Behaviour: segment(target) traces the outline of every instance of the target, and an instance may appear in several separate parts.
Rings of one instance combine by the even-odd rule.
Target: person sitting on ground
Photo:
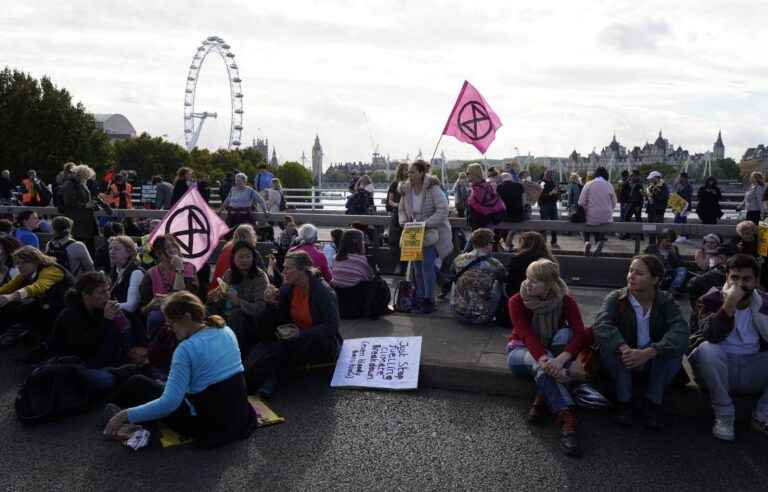
[[[450,305],[453,316],[459,321],[472,324],[487,324],[494,319],[502,293],[502,283],[506,272],[502,263],[491,256],[495,238],[493,230],[485,228],[480,228],[473,231],[470,240],[473,248],[471,252],[462,254],[454,259],[452,267],[454,274]]]
[[[702,244],[695,254],[695,261],[697,266],[701,271],[705,272],[714,266],[718,248],[722,245],[723,241],[719,235],[712,233],[704,236],[702,240]]]
[[[517,235],[514,253],[507,266],[507,274],[505,284],[505,295],[510,298],[519,292],[521,284],[525,279],[528,266],[533,262],[542,258],[557,262],[547,244],[545,239],[539,232],[533,231],[527,231]]]
[[[122,235],[126,235],[124,225],[118,221],[109,221],[100,228],[104,242],[96,248],[93,258],[95,270],[99,270],[107,272],[111,271],[112,267],[109,254],[109,239],[112,237]]]
[[[292,251],[286,255],[284,269],[285,282],[280,290],[278,299],[268,297],[267,302],[277,302],[278,310],[277,341],[265,342],[256,345],[249,355],[246,375],[249,390],[268,396],[273,393],[278,382],[297,366],[313,363],[326,363],[335,361],[342,342],[339,330],[339,313],[336,295],[332,288],[324,281],[322,276],[312,265],[312,260],[305,251]]]
[[[585,210],[585,224],[589,226],[608,224],[613,223],[613,212],[617,203],[614,187],[610,184],[608,170],[601,166],[594,171],[595,178],[585,184],[581,192],[578,202]],[[584,256],[598,256],[604,247],[605,237],[604,233],[584,231]],[[593,235],[596,243],[593,254],[590,235]]]
[[[644,253],[656,256],[662,261],[665,269],[665,277],[660,287],[665,290],[670,290],[673,295],[678,295],[682,294],[688,273],[684,261],[679,253],[677,246],[674,244],[677,238],[676,232],[670,229],[666,228],[660,233],[657,244],[651,244],[646,247]]]
[[[344,288],[353,287],[362,282],[370,281],[373,277],[374,273],[365,255],[364,237],[361,231],[353,229],[343,231],[338,251],[333,263],[331,286],[338,288]]]
[[[0,219],[0,235],[13,235],[14,231],[13,223],[10,220],[6,219]]]
[[[276,311],[273,306],[266,303],[265,298],[273,297],[277,289],[271,285],[264,270],[263,259],[251,243],[239,240],[232,248],[232,265],[222,276],[216,278],[217,288],[209,292],[207,300],[221,305],[220,309],[225,315],[230,327],[237,337],[241,353],[245,357],[253,344],[268,340],[274,340],[274,319]]]
[[[17,250],[22,247],[21,243],[12,236],[0,234],[0,285],[4,285],[18,275],[19,271],[14,264],[13,257],[13,253]]]
[[[758,235],[758,226],[753,222],[749,220],[740,221],[736,226],[737,236],[730,239],[729,243],[733,244],[738,250],[738,252],[750,255],[756,258],[760,267],[759,285],[761,289],[768,290],[768,261],[758,253],[759,240]]]
[[[140,287],[145,274],[138,257],[138,246],[129,236],[119,235],[109,238],[108,243],[111,268],[110,273],[111,285],[112,285],[110,298],[116,301],[121,310],[131,313],[137,312],[141,305]]]
[[[759,267],[753,256],[738,254],[727,260],[727,281],[722,289],[713,289],[700,300],[702,308],[697,332],[691,338],[694,346],[689,358],[699,384],[708,388],[715,417],[712,433],[717,439],[734,441],[735,405],[729,393],[754,394],[761,395],[752,414],[752,428],[768,436],[768,351],[763,350],[768,341],[768,316],[764,308],[768,303],[768,295],[757,290]]]
[[[739,253],[737,248],[731,243],[726,243],[718,247],[715,254],[711,256],[712,262],[712,267],[702,274],[693,277],[688,284],[688,291],[691,308],[691,315],[689,324],[692,328],[698,326],[699,304],[699,299],[713,288],[720,288],[725,284],[727,272],[726,265],[727,260],[732,256]]]
[[[206,316],[205,307],[198,297],[183,291],[171,294],[162,302],[162,310],[170,331],[175,335],[179,342],[173,353],[171,369],[167,382],[163,384],[142,375],[134,375],[119,387],[106,412],[114,414],[103,431],[106,436],[118,437],[120,429],[127,423],[138,424],[146,422],[161,421],[182,436],[195,439],[195,446],[210,448],[249,437],[257,426],[257,414],[249,402],[243,377],[244,370],[236,337],[219,316]]]
[[[252,225],[248,224],[240,224],[235,228],[230,241],[226,242],[218,256],[213,275],[208,286],[208,293],[219,287],[217,279],[224,276],[225,272],[231,268],[232,252],[234,245],[239,242],[246,242],[255,248],[257,243],[257,235]]]
[[[304,224],[299,227],[297,232],[298,244],[290,248],[287,252],[304,251],[311,258],[313,266],[319,270],[327,283],[331,283],[333,277],[323,253],[318,249],[316,245],[318,238],[318,230],[313,224]]]
[[[14,231],[14,237],[23,245],[39,248],[39,239],[33,231],[38,227],[40,220],[36,212],[29,210],[24,210],[18,214],[16,227]]]
[[[115,376],[108,368],[114,368],[123,364],[125,354],[132,348],[129,321],[123,314],[117,302],[110,299],[110,282],[105,273],[92,271],[81,274],[77,279],[73,288],[66,293],[66,306],[56,320],[52,335],[45,345],[47,350],[46,355],[57,356],[77,356],[85,366],[82,373],[90,389],[99,393],[104,393],[114,388]]]
[[[498,196],[504,203],[506,209],[505,216],[505,220],[511,222],[520,222],[525,220],[524,208],[525,204],[525,189],[513,171],[512,173],[503,172],[500,177],[500,182],[496,189]]]
[[[148,224],[146,234],[143,234],[139,239],[140,258],[142,267],[147,270],[156,264],[156,262],[151,253],[151,245],[149,242],[149,238],[154,231],[161,225],[161,219],[151,219]]]
[[[324,243],[322,250],[323,253],[326,258],[327,263],[330,269],[333,270],[334,261],[340,246],[340,244],[344,230],[342,229],[332,229],[330,233],[332,241]]]
[[[688,324],[683,317],[679,306],[671,295],[659,288],[664,278],[664,266],[660,259],[653,255],[640,255],[633,258],[627,277],[627,286],[610,293],[599,310],[592,328],[594,337],[598,344],[603,366],[614,380],[618,410],[615,420],[620,425],[631,425],[633,418],[633,375],[642,372],[647,376],[647,388],[642,402],[635,405],[643,414],[645,426],[651,429],[661,428],[661,410],[665,389],[676,376],[682,364],[682,355],[686,351],[689,332]]]
[[[161,305],[164,298],[173,292],[185,290],[191,292],[196,292],[198,288],[198,281],[195,267],[190,263],[184,262],[180,254],[181,250],[178,241],[171,235],[160,235],[155,238],[151,248],[151,253],[157,264],[149,269],[144,276],[139,287],[142,310],[147,316],[147,335],[152,339],[164,325],[164,321]]]
[[[8,329],[0,339],[0,346],[9,346],[14,344],[31,331],[41,340],[47,337],[56,317],[64,306],[64,295],[74,282],[73,277],[65,268],[57,264],[55,258],[45,255],[39,250],[31,246],[23,246],[12,253],[12,257],[19,274],[0,286],[0,317],[3,321],[2,326]]]
[[[75,278],[82,273],[89,272],[94,270],[94,264],[92,259],[85,244],[72,238],[71,231],[73,223],[72,220],[64,216],[58,216],[53,219],[53,239],[47,243],[45,251],[46,255],[56,258],[58,264],[66,268]]]
[[[548,414],[548,409],[556,416],[561,426],[560,446],[565,455],[579,456],[581,452],[576,426],[575,405],[565,384],[570,381],[569,368],[582,350],[590,345],[592,338],[590,332],[584,326],[577,301],[567,293],[567,287],[561,278],[558,264],[547,259],[539,259],[529,265],[519,293],[513,296],[508,303],[509,314],[513,328],[507,349],[508,353],[508,365],[515,375],[535,379],[536,395],[528,417],[529,422],[535,424],[543,423]]]

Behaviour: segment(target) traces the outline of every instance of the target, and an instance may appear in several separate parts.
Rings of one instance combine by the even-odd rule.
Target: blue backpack
[[[274,177],[272,173],[266,170],[262,170],[257,174],[256,181],[256,190],[260,192],[270,188],[272,184],[273,177]]]

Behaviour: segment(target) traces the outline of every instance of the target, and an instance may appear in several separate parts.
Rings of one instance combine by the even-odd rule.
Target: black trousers
[[[648,223],[664,223],[664,211],[648,211]],[[656,244],[657,236],[656,234],[649,234],[649,244]]]
[[[293,340],[279,340],[261,343],[255,346],[248,357],[246,371],[246,380],[249,393],[255,393],[268,379],[281,380],[294,371],[296,367],[308,364],[316,364],[330,362],[334,362],[338,354],[340,343],[336,337],[330,337],[322,335],[312,336],[305,335]]]
[[[252,346],[261,342],[270,341],[275,340],[275,330],[276,326],[274,320],[277,319],[277,308],[273,305],[267,305],[266,309],[260,316],[256,317],[248,315],[241,309],[234,309],[227,314],[227,318],[229,325],[235,334],[237,338],[242,358],[245,359]]]

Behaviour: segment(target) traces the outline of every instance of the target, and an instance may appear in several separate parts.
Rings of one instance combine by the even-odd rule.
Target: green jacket
[[[611,292],[603,303],[592,328],[594,337],[598,343],[601,351],[608,353],[614,353],[624,342],[631,347],[637,347],[637,330],[635,313],[628,297],[627,287]],[[679,305],[668,292],[657,290],[653,304],[649,325],[651,346],[657,350],[659,356],[678,356],[684,354],[687,348],[690,329],[687,322],[682,315]]]

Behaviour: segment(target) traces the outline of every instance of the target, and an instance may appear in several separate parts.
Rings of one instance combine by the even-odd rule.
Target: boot
[[[535,398],[527,417],[527,422],[532,425],[539,425],[544,423],[549,415],[549,413],[544,395],[541,393],[536,393]]]
[[[575,413],[570,409],[566,409],[558,412],[558,420],[561,426],[560,448],[566,456],[577,457],[581,456],[582,452],[577,432],[577,423]]]
[[[645,398],[643,404],[643,415],[644,421],[643,423],[645,427],[651,430],[658,430],[664,427],[661,418],[662,410],[661,405],[653,402]]]

